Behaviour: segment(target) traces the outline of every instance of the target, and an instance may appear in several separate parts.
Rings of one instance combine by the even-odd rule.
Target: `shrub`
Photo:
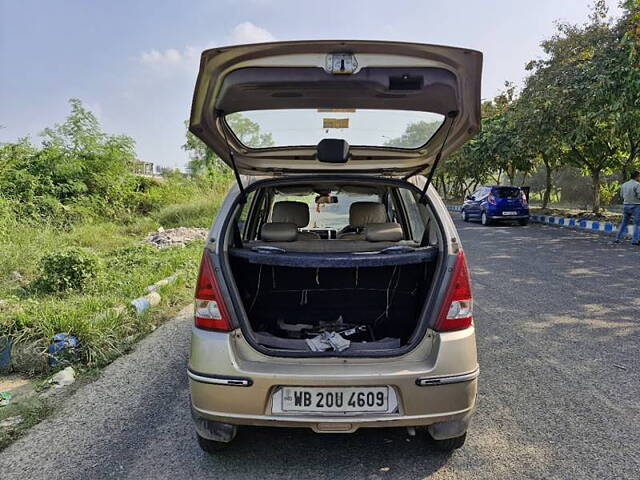
[[[96,257],[92,254],[85,250],[77,248],[71,248],[62,252],[56,253],[43,257],[40,262],[41,275],[34,280],[34,287],[39,291],[46,293],[53,293],[71,290],[82,290],[86,287],[88,282],[96,277],[98,270],[98,262]]]
[[[163,226],[169,228],[182,226],[189,227],[201,227],[206,228],[210,227],[219,206],[219,204],[209,199],[199,199],[185,204],[170,205],[160,210],[157,215],[158,222]]]

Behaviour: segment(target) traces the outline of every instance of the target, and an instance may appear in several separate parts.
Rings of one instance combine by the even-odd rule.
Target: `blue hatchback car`
[[[524,192],[520,187],[514,186],[483,186],[467,197],[462,207],[461,214],[463,221],[478,220],[484,225],[489,225],[492,223],[502,221],[516,221],[521,225],[526,225],[529,220],[529,208],[527,198]]]

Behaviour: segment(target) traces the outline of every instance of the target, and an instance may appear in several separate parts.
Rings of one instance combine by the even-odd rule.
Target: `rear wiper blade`
[[[268,253],[283,254],[288,252],[284,249],[279,247],[273,246],[256,246],[252,248],[252,250],[259,253]]]
[[[415,251],[415,248],[407,245],[399,245],[397,246],[390,246],[383,249],[378,252],[380,253],[407,253]]]

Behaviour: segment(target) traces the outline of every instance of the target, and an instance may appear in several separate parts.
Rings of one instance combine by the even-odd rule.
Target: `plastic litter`
[[[331,349],[340,352],[350,347],[351,342],[343,337],[337,332],[324,332],[315,337],[305,340],[311,350],[317,352],[326,351]]]
[[[146,295],[135,299],[131,301],[131,305],[135,308],[136,314],[140,315],[145,311],[152,306],[155,306],[159,304],[161,300],[161,296],[156,292],[152,292]]]
[[[0,392],[0,407],[8,405],[11,401],[11,396],[10,392],[6,391],[7,392]]]
[[[55,388],[61,388],[73,384],[75,381],[75,370],[70,366],[69,366],[53,375],[49,382],[55,384]]]
[[[54,367],[60,364],[68,363],[75,359],[80,343],[76,337],[65,333],[58,333],[52,337],[52,342],[47,349],[48,355],[48,362],[51,367]]]
[[[8,369],[11,365],[11,355],[13,342],[11,338],[6,336],[4,337],[0,337],[0,369]]]
[[[152,292],[157,290],[162,287],[174,282],[177,278],[177,274],[173,274],[147,287],[147,291]]]

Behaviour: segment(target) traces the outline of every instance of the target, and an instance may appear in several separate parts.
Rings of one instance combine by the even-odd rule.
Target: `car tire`
[[[207,439],[203,437],[196,433],[197,440],[200,447],[203,451],[207,453],[212,454],[218,453],[228,449],[231,444],[230,442],[221,442],[213,440]]]
[[[486,211],[483,211],[481,215],[481,221],[482,225],[487,226],[491,225],[491,221],[488,217],[486,213]]]
[[[469,222],[469,220],[467,212],[463,209],[462,211],[461,209],[461,217],[464,222]]]
[[[442,452],[452,452],[453,450],[461,448],[464,444],[466,439],[466,431],[463,435],[456,437],[448,439],[440,440],[433,440],[436,449]]]
[[[529,221],[528,219],[522,219],[518,221],[519,225],[524,226],[528,225]]]

